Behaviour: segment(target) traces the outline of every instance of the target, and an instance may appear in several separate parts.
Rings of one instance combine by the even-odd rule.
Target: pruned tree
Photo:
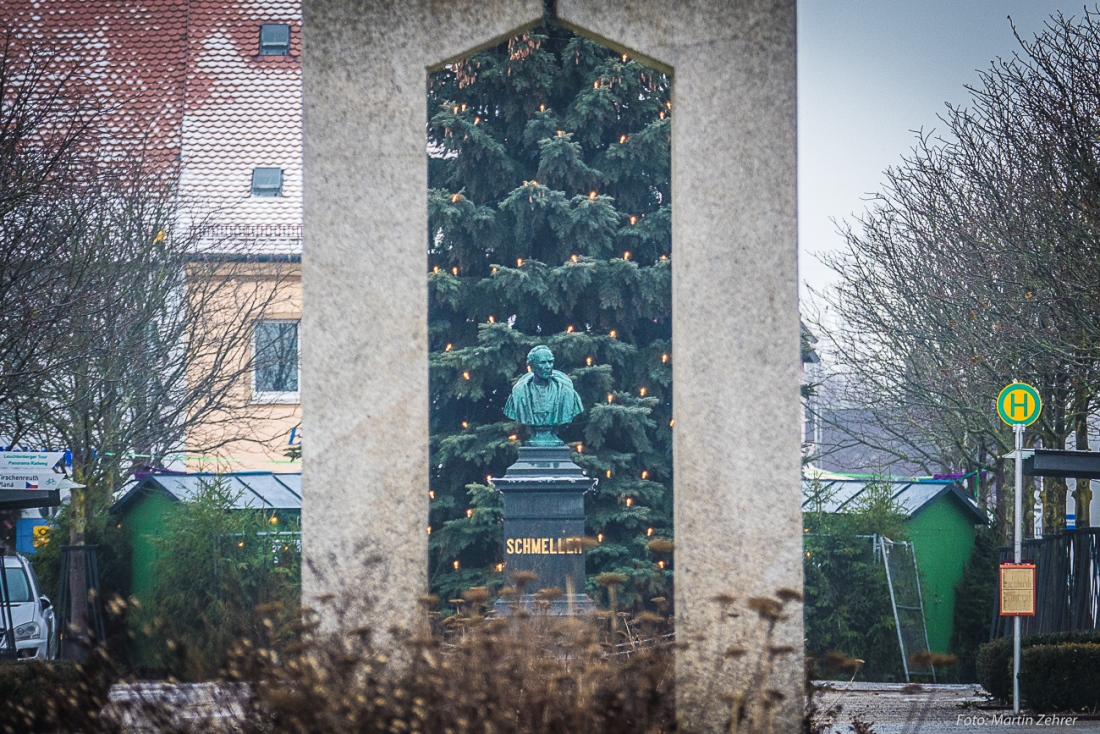
[[[1032,41],[1018,37],[1019,51],[983,72],[967,106],[947,106],[942,136],[922,135],[902,164],[887,171],[887,184],[855,226],[843,229],[847,248],[827,261],[840,276],[840,285],[817,300],[835,313],[837,325],[815,323],[826,338],[841,377],[835,403],[860,407],[893,450],[923,463],[975,474],[975,488],[983,501],[991,500],[1004,520],[1004,466],[999,457],[1012,448],[1011,431],[998,420],[993,402],[1001,387],[1016,378],[1033,383],[1044,397],[1044,413],[1027,434],[1028,443],[1063,449],[1069,436],[1076,435],[1078,448],[1087,448],[1087,419],[1095,407],[1097,370],[1100,366],[1100,301],[1094,285],[1100,278],[1097,216],[1100,192],[1100,16],[1087,10],[1080,19],[1056,15]],[[1044,532],[1056,532],[1065,518],[1065,480],[1047,480],[1043,490]],[[1078,482],[1077,513],[1088,524],[1089,482]],[[980,469],[992,468],[992,482],[982,481]]]

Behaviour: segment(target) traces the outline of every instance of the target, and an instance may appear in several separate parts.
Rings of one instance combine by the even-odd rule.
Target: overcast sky
[[[832,281],[832,274],[812,254],[838,248],[842,243],[833,220],[845,220],[864,209],[866,193],[881,190],[884,170],[912,148],[916,129],[943,128],[936,116],[944,111],[944,102],[965,103],[969,97],[964,85],[977,83],[977,70],[987,68],[995,57],[1008,57],[1018,48],[1009,20],[1009,15],[1023,37],[1031,38],[1053,12],[1081,16],[1084,5],[1080,2],[1045,0],[798,0],[799,263],[801,292],[806,297],[806,283],[818,289]]]

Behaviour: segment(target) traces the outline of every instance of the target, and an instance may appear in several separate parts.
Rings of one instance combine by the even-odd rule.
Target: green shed
[[[175,504],[195,496],[203,485],[221,480],[235,498],[234,509],[266,511],[276,517],[301,516],[301,473],[241,472],[217,474],[205,472],[188,474],[171,472],[154,472],[141,475],[121,490],[110,510],[125,533],[131,553],[131,593],[141,603],[147,603],[152,586],[152,577],[156,556],[152,540],[163,533],[165,520]]]
[[[907,539],[912,542],[919,570],[929,648],[933,652],[948,653],[953,630],[955,589],[973,549],[976,526],[987,524],[989,520],[969,495],[963,491],[957,482],[950,480],[895,480],[842,479],[829,477],[818,480],[830,490],[829,499],[823,509],[827,512],[844,512],[856,504],[860,495],[872,483],[888,485],[893,499],[906,514]],[[810,479],[803,479],[804,496],[810,496]]]

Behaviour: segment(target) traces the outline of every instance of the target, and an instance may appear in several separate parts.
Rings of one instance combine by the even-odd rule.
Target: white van
[[[11,618],[18,658],[23,660],[30,659],[51,660],[57,657],[57,641],[55,616],[51,601],[42,594],[39,582],[31,564],[21,555],[1,555],[10,602]],[[4,599],[0,595],[0,650],[7,650],[10,638],[6,632],[8,619],[6,610],[2,608]]]

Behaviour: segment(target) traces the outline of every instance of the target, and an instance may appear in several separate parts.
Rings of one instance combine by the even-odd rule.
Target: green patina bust
[[[530,370],[517,381],[504,408],[504,414],[509,418],[534,429],[534,436],[526,444],[530,446],[559,446],[565,443],[555,435],[553,430],[556,426],[570,423],[574,417],[583,411],[583,406],[568,376],[554,369],[554,357],[550,349],[543,344],[530,351],[526,360]]]

